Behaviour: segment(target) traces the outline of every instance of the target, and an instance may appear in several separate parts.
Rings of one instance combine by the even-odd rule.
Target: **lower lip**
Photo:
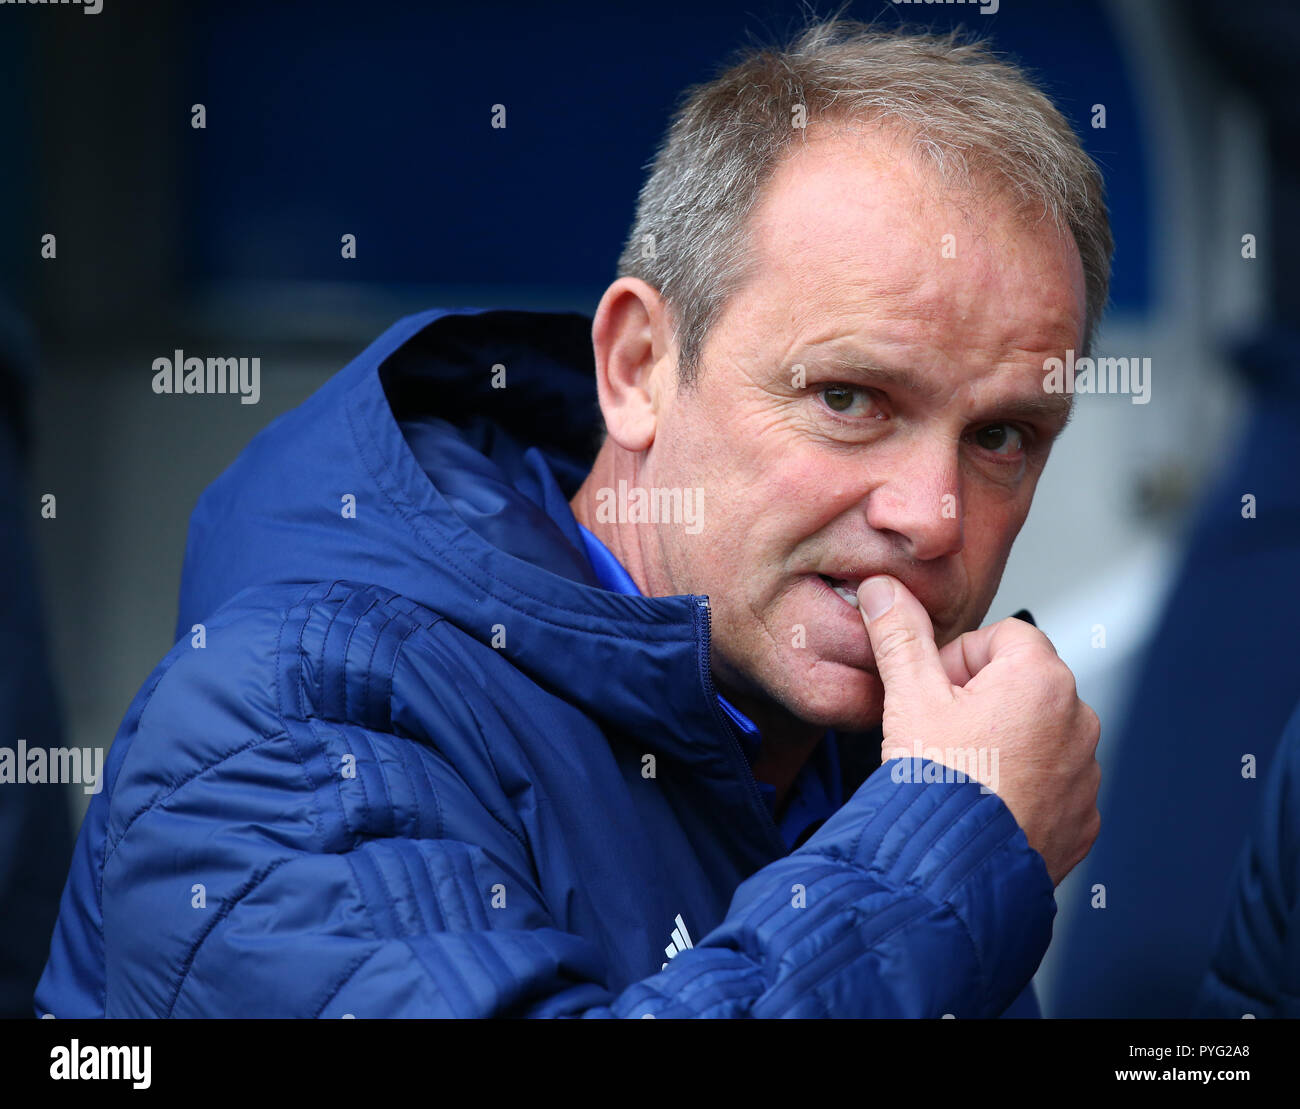
[[[860,603],[855,592],[852,593],[851,599],[843,594],[848,590],[842,591],[831,585],[832,591],[851,608],[856,612],[860,611]]]
[[[849,613],[853,615],[861,623],[860,611],[858,607],[847,600],[832,586],[823,578],[819,575],[814,575],[813,580],[824,590],[834,597],[839,604]]]
[[[858,670],[875,670],[875,656],[871,650],[871,641],[867,634],[867,625],[862,622],[862,614],[814,572],[809,578],[827,601],[818,602],[824,613],[818,620],[818,654],[829,662],[838,662]],[[809,641],[814,639],[814,624],[809,624]]]
[[[838,594],[820,575],[812,575],[812,579],[820,588],[824,592],[833,598],[846,617],[851,619],[851,623],[865,634],[865,625],[860,609],[852,605]],[[927,607],[927,615],[930,615],[931,625],[937,637],[944,626],[936,624],[934,616]]]

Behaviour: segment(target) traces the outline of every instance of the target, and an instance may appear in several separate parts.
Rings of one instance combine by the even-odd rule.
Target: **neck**
[[[779,810],[800,772],[825,733],[825,729],[801,720],[765,696],[727,687],[727,683],[720,682],[724,696],[753,722],[758,729],[762,740],[760,752],[753,762],[751,768],[756,779],[774,787],[776,804]],[[713,661],[715,671],[719,669],[716,657]]]
[[[597,496],[601,489],[617,489],[619,480],[626,481],[629,488],[642,484],[646,476],[645,454],[625,451],[607,439],[601,448],[591,470],[569,504],[577,521],[599,539],[627,571],[644,596],[670,596],[676,594],[663,568],[659,550],[652,542],[652,529],[622,522],[599,519],[596,512]]]
[[[587,477],[569,504],[577,520],[603,543],[631,576],[643,596],[676,596],[682,591],[673,585],[663,564],[662,551],[653,541],[654,529],[598,518],[596,511],[598,490],[616,488],[619,481],[626,480],[630,488],[646,482],[645,455],[625,451],[606,439]],[[757,780],[774,786],[777,806],[783,803],[795,779],[826,730],[798,719],[721,661],[715,650],[711,663],[722,694],[755,723],[762,738],[761,752],[751,767]]]

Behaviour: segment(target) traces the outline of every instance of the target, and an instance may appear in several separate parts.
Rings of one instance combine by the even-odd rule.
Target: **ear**
[[[601,298],[593,323],[592,336],[600,407],[610,439],[629,452],[646,451],[654,441],[659,413],[677,368],[668,308],[657,290],[638,278],[622,277],[610,285]]]

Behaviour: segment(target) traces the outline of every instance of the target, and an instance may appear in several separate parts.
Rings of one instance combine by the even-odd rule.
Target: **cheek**
[[[739,589],[752,611],[767,610],[774,603],[794,603],[786,594],[796,579],[821,557],[824,534],[860,494],[850,494],[847,481],[837,486],[823,461],[791,450],[766,459],[754,470],[754,478],[737,490],[729,527],[732,534],[727,543],[744,577]]]
[[[794,573],[803,573],[817,557],[811,542],[862,494],[853,492],[846,477],[838,482],[822,457],[813,457],[811,451],[756,451],[753,443],[735,446],[742,461],[738,467],[719,467],[714,458],[709,478],[699,482],[705,489],[705,527],[698,536],[676,536],[677,543],[690,545],[677,553],[690,561],[684,577],[696,591],[713,595],[721,630],[745,624],[763,612],[771,619],[774,605],[796,604],[786,595]]]
[[[691,403],[677,405],[669,418],[659,427],[653,482],[658,485],[701,487],[705,490],[709,522],[734,519],[736,506],[749,495],[749,491],[763,473],[762,458],[742,434],[735,420],[718,418],[704,398],[692,398]]]
[[[970,586],[972,602],[991,601],[1015,540],[1025,520],[1029,505],[1029,495],[1012,500],[983,500],[966,504],[962,559]]]
[[[675,442],[685,446],[671,448],[668,457],[680,481],[705,487],[709,522],[715,526],[714,540],[727,545],[738,543],[750,552],[761,551],[769,558],[821,528],[862,494],[853,490],[852,480],[861,484],[861,466],[852,467],[769,427],[757,418],[746,420],[742,412],[726,427],[693,413],[674,430]]]
[[[781,533],[788,545],[797,544],[821,531],[864,499],[871,486],[863,479],[870,466],[866,458],[842,459],[826,451],[791,445],[767,461],[761,481],[755,485],[755,498],[761,505],[760,512],[771,514],[781,519]]]

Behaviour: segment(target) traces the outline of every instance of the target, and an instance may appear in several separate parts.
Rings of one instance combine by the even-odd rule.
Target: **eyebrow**
[[[821,352],[812,349],[802,351],[791,363],[806,362],[820,369],[832,371],[868,384],[886,386],[927,399],[937,399],[940,392],[937,386],[924,380],[915,372],[905,368],[882,366],[867,356],[841,350],[828,350]],[[1020,420],[1045,419],[1062,431],[1073,416],[1074,408],[1070,394],[1045,394],[1009,397],[991,404],[988,410],[997,416]]]

